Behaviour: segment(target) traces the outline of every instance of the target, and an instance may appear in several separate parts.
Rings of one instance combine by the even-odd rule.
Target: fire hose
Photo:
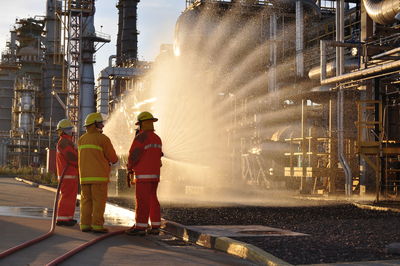
[[[46,266],[53,266],[58,264],[62,262],[71,257],[77,253],[90,246],[97,243],[97,242],[101,241],[106,238],[120,234],[124,233],[126,229],[122,230],[120,230],[108,233],[97,238],[91,240],[69,251],[61,256],[46,264]]]
[[[62,182],[66,171],[68,167],[68,164],[63,170],[62,174],[59,181],[53,207],[52,221],[50,230],[45,234],[43,235],[28,241],[4,251],[0,253],[0,259],[12,254],[20,250],[39,242],[47,238],[53,234],[55,229],[56,220],[58,207],[59,194],[61,187]]]

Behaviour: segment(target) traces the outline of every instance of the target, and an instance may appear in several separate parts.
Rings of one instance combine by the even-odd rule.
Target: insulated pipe
[[[321,85],[325,85],[337,83],[354,79],[358,79],[369,76],[383,73],[388,72],[394,70],[400,69],[400,60],[399,60],[392,62],[377,66],[350,73],[345,74],[338,76],[326,79],[321,81]]]
[[[321,65],[316,67],[311,68],[308,73],[308,77],[312,80],[318,80],[322,81],[322,80],[326,79],[326,76],[334,76],[336,71],[336,60],[328,62],[327,64],[326,59],[326,53],[324,53],[322,49],[321,52]],[[349,58],[344,60],[344,71],[348,72],[359,68],[359,64],[358,59],[351,59]]]
[[[62,262],[71,257],[77,253],[78,253],[84,249],[100,241],[109,237],[124,233],[125,232],[125,228],[124,230],[121,230],[113,232],[108,233],[85,243],[73,249],[61,256],[46,264],[46,266],[53,266],[58,264]]]
[[[110,57],[109,55],[108,66],[111,67],[112,67],[112,60],[117,58],[117,56],[115,55],[111,55]]]
[[[30,246],[43,240],[49,237],[54,233],[55,227],[58,208],[59,192],[60,194],[61,184],[62,184],[67,167],[65,167],[60,178],[60,180],[57,187],[57,191],[55,197],[53,207],[52,221],[50,230],[45,234],[36,238],[23,243],[17,246],[11,248],[1,253],[0,254],[0,259],[1,259],[14,253],[20,250]]]
[[[394,23],[396,20],[395,16],[396,17],[400,12],[400,0],[363,0],[363,3],[366,10],[371,19],[377,23],[385,25]]]

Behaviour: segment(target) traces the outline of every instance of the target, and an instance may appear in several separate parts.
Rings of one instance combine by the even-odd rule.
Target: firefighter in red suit
[[[64,119],[58,123],[56,130],[60,138],[57,144],[56,162],[58,179],[60,183],[61,175],[63,178],[60,190],[60,196],[58,204],[57,220],[56,224],[60,226],[71,226],[75,225],[77,221],[73,219],[74,217],[78,187],[79,174],[78,173],[78,155],[77,150],[73,142],[73,126],[70,120]]]
[[[146,112],[141,112],[138,116],[136,125],[139,125],[139,132],[135,137],[130,149],[129,153],[127,169],[128,169],[128,183],[131,179],[135,185],[136,200],[135,215],[135,225],[130,229],[126,231],[127,234],[132,235],[159,234],[159,230],[161,223],[160,205],[157,196],[157,189],[160,178],[160,172],[162,152],[162,143],[160,138],[154,131],[154,127],[153,123],[159,119],[153,117],[152,113]],[[148,225],[149,217],[151,222],[150,226]],[[133,177],[134,173],[134,179],[129,177]]]

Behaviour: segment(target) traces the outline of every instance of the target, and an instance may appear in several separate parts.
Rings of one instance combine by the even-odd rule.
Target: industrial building
[[[93,70],[94,54],[110,37],[95,31],[93,23],[95,1],[47,0],[47,16],[19,20],[11,33],[11,39],[2,55],[0,67],[0,119],[1,123],[0,160],[2,164],[43,166],[54,144],[55,138],[53,131],[57,122],[66,115],[82,130],[81,122],[87,114],[96,110],[107,116],[112,113],[128,92],[146,88],[150,82],[146,75],[159,61],[172,56],[189,57],[194,44],[202,43],[204,48],[212,46],[211,40],[218,38],[218,29],[225,27],[224,38],[230,35],[238,48],[236,54],[231,54],[222,73],[235,73],[239,63],[246,59],[253,50],[261,49],[255,64],[241,72],[247,79],[235,80],[235,84],[221,89],[221,95],[237,95],[234,102],[228,97],[220,98],[230,109],[233,130],[226,132],[230,139],[231,175],[247,183],[268,188],[281,184],[287,188],[298,190],[303,194],[338,195],[357,195],[374,194],[377,200],[399,201],[400,171],[399,97],[400,69],[400,3],[395,0],[343,0],[333,1],[317,0],[186,0],[186,8],[177,20],[174,46],[164,45],[156,62],[143,62],[138,60],[137,41],[137,12],[138,0],[119,0],[116,7],[119,15],[116,54],[110,55],[109,66],[99,73],[96,87]],[[204,49],[200,51],[209,64],[214,66],[226,47],[222,46],[210,50]],[[263,79],[244,93],[237,93],[251,78]],[[245,35],[246,47],[242,48],[238,36]]]
[[[397,1],[293,1],[187,1],[187,8],[177,22],[175,49],[183,55],[200,35],[205,39],[216,38],[212,29],[227,21],[235,25],[229,28],[232,39],[245,28],[246,24],[252,23],[253,35],[247,36],[253,40],[253,50],[263,43],[269,43],[257,70],[252,68],[246,75],[255,75],[256,71],[265,72],[268,81],[237,99],[235,104],[241,106],[236,114],[233,150],[237,168],[232,172],[241,173],[241,178],[266,187],[278,180],[284,180],[287,187],[294,188],[305,194],[316,194],[363,195],[374,192],[377,200],[398,200],[399,164],[398,84],[399,6]],[[225,89],[225,95],[237,92],[240,83]],[[209,57],[216,58],[228,45],[215,50]],[[248,104],[261,96],[266,96],[259,104]],[[245,56],[247,51],[235,55],[236,59]],[[226,72],[233,72],[236,65],[232,64]],[[273,118],[274,113],[291,113]],[[253,131],[250,137],[245,131]],[[291,108],[292,112],[282,112]]]

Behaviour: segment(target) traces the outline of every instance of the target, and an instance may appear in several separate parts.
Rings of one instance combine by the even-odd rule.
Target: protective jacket
[[[57,174],[60,178],[65,168],[64,178],[69,176],[73,176],[78,177],[78,162],[76,159],[78,157],[78,153],[72,140],[72,136],[66,134],[62,134],[57,144],[56,164],[57,168]],[[74,157],[75,159],[70,159]]]
[[[153,132],[155,131],[141,131],[135,138],[132,144],[129,152],[128,165],[128,170],[133,170],[135,174],[135,182],[159,182],[160,175],[160,171],[162,152],[162,144],[161,140],[158,135]]]
[[[78,189],[78,153],[72,140],[72,136],[66,134],[62,134],[58,142],[57,146],[56,163],[59,180],[63,174],[63,180],[61,184],[60,191],[60,196],[58,204],[57,221],[68,221],[73,219],[75,210],[75,206]]]
[[[105,182],[109,182],[110,164],[117,163],[118,158],[111,142],[109,138],[102,133],[98,132],[96,128],[88,128],[88,132],[80,137],[78,142],[79,158],[79,162],[80,184],[96,184]]]

